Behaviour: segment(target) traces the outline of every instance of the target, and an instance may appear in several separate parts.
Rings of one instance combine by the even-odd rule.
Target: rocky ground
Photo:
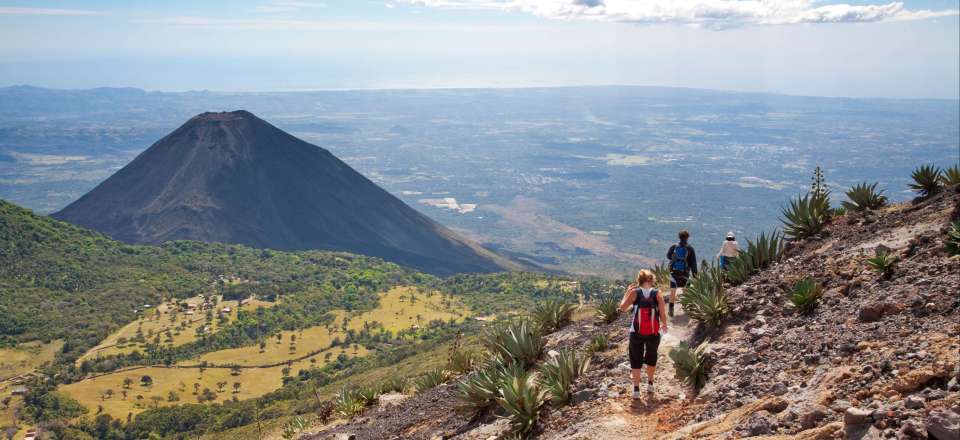
[[[612,348],[594,355],[591,371],[577,381],[573,405],[545,411],[535,437],[546,439],[659,438],[868,439],[960,439],[960,261],[945,254],[943,241],[950,219],[960,217],[960,186],[923,203],[894,205],[874,214],[838,217],[821,237],[790,244],[785,261],[730,290],[734,314],[721,329],[707,329],[689,324],[682,313],[673,319],[672,328],[661,345],[656,395],[635,402],[630,399],[625,333],[626,319],[604,326],[588,320],[577,322],[548,337],[548,350],[563,347],[584,348],[594,333],[603,332],[611,336]],[[507,435],[506,421],[493,415],[474,421],[456,413],[455,382],[426,393],[382,403],[351,422],[312,434],[307,438],[410,439],[496,439]],[[696,396],[673,378],[673,368],[666,353],[681,340],[711,342],[712,371],[706,387]],[[811,277],[827,289],[818,308],[804,315],[787,306],[788,291],[803,277]],[[884,281],[864,261],[880,247],[900,256],[892,277]]]

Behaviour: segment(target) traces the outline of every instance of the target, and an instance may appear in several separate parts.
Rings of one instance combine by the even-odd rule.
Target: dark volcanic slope
[[[404,204],[328,152],[282,131],[244,110],[226,113],[205,113],[197,116],[150,147],[129,164],[53,217],[100,231],[128,243],[155,243],[181,239],[236,243],[272,249],[332,249],[375,256],[437,274],[496,271],[510,268],[512,263],[468,241]]]

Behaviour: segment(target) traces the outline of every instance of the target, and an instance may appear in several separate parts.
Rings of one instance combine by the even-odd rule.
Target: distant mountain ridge
[[[284,250],[319,249],[346,251],[379,257],[441,276],[462,272],[486,272],[516,269],[518,265],[475,244],[417,212],[351,168],[328,151],[294,137],[244,110],[229,112],[200,114],[151,146],[138,157],[81,198],[51,216],[58,219],[91,228],[125,242],[154,244],[181,239],[243,244],[256,247]]]

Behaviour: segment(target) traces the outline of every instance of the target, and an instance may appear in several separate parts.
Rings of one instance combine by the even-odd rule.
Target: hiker
[[[728,232],[717,256],[718,256],[720,267],[724,270],[726,270],[729,263],[739,255],[738,243],[736,241],[734,233],[732,232]]]
[[[640,399],[640,384],[642,380],[642,369],[646,365],[647,383],[647,392],[651,394],[655,391],[653,380],[656,368],[658,347],[660,342],[661,334],[667,332],[667,319],[665,311],[663,294],[654,287],[655,276],[651,271],[645,269],[638,272],[635,283],[628,287],[620,304],[619,308],[621,312],[632,308],[631,321],[629,333],[629,357],[633,387],[632,399]]]
[[[682,294],[682,290],[687,284],[690,274],[697,275],[697,261],[694,248],[687,243],[690,235],[687,230],[683,230],[678,233],[679,243],[671,246],[668,251],[667,255],[667,259],[670,263],[670,288],[669,317],[674,316],[674,306],[678,295]]]

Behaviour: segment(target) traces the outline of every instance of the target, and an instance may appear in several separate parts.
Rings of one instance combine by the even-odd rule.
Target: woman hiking
[[[638,272],[635,284],[630,285],[625,292],[619,307],[621,312],[631,309],[631,323],[629,333],[629,357],[633,387],[632,399],[640,399],[640,386],[642,379],[642,369],[646,366],[647,384],[647,393],[654,393],[654,377],[661,334],[667,332],[667,321],[666,310],[663,294],[654,287],[655,276],[651,271],[645,269]]]
[[[720,267],[724,270],[726,270],[729,263],[739,255],[738,243],[736,241],[734,233],[732,232],[728,232],[717,256],[719,260]]]

